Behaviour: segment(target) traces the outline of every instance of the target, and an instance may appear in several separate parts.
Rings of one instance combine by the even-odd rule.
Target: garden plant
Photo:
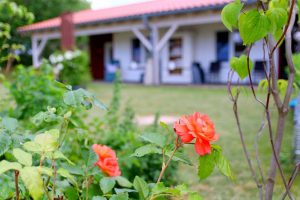
[[[297,11],[300,12],[300,6],[299,1],[293,0],[289,1],[285,0],[257,1],[255,7],[251,8],[246,8],[243,2],[237,0],[230,3],[223,8],[221,15],[224,25],[231,31],[234,29],[239,32],[244,44],[246,47],[245,53],[239,57],[234,57],[230,59],[231,70],[228,75],[228,89],[233,105],[233,109],[244,153],[251,173],[259,192],[259,198],[269,200],[273,197],[275,183],[277,182],[276,175],[278,170],[282,182],[285,188],[282,192],[282,199],[288,198],[295,199],[290,190],[299,171],[300,164],[296,163],[295,168],[289,176],[285,175],[282,168],[279,157],[283,139],[285,132],[284,127],[289,109],[289,102],[294,91],[298,91],[294,80],[299,76],[295,68],[299,68],[298,54],[292,55],[292,33],[296,18]],[[258,106],[262,106],[264,110],[262,124],[257,130],[255,143],[256,152],[255,161],[251,158],[250,154],[245,142],[244,136],[247,131],[242,129],[239,113],[238,101],[241,90],[239,86],[232,86],[231,81],[234,73],[237,73],[241,80],[249,77],[251,90],[254,98],[257,102]],[[262,46],[264,54],[264,69],[265,79],[260,82],[259,87],[265,91],[267,97],[260,99],[257,95],[253,85],[251,73],[253,67],[253,63],[250,58],[252,47],[259,40],[264,41]],[[266,127],[269,134],[269,139],[272,152],[268,174],[265,174],[261,164],[259,150],[259,141],[262,131]],[[279,79],[275,62],[275,53],[283,43],[285,46],[285,55],[288,65],[288,70],[289,75],[288,80]],[[277,111],[277,115],[271,115],[271,108],[273,104]],[[258,170],[254,166],[254,161],[256,163]],[[272,119],[276,120],[275,125]]]
[[[53,54],[49,61],[45,60],[39,68],[18,66],[12,77],[1,76],[0,81],[8,88],[8,93],[0,99],[0,199],[47,199],[51,200],[59,199],[124,200],[128,199],[153,200],[181,199],[200,200],[206,198],[198,191],[193,191],[186,185],[175,179],[173,171],[177,168],[177,162],[188,165],[193,165],[189,156],[197,157],[198,161],[196,173],[200,180],[208,178],[216,168],[231,181],[235,179],[229,161],[224,157],[222,147],[216,143],[222,139],[221,130],[216,130],[213,120],[205,114],[200,112],[189,113],[179,118],[170,126],[163,122],[157,122],[143,131],[138,130],[134,121],[134,113],[129,103],[124,110],[120,112],[120,78],[118,73],[114,86],[114,95],[109,106],[104,105],[94,94],[83,88],[76,89],[70,85],[80,85],[81,78],[69,79],[68,75],[74,68],[71,60],[79,58],[74,63],[82,65],[78,77],[83,72],[86,61],[83,54],[77,56],[75,51]],[[228,75],[228,89],[230,99],[233,103],[233,109],[243,150],[249,170],[257,187],[259,199],[273,200],[275,182],[281,181],[285,185],[280,199],[297,199],[292,195],[291,189],[299,171],[300,165],[296,164],[292,174],[285,175],[279,158],[283,139],[285,132],[284,127],[289,109],[288,105],[292,94],[298,89],[295,83],[298,76],[299,54],[292,54],[291,34],[300,4],[295,0],[283,0],[257,1],[255,6],[237,0],[226,5],[223,9],[221,15],[224,25],[231,31],[238,31],[246,47],[245,54],[230,59],[231,70]],[[248,77],[252,94],[258,106],[263,108],[263,119],[255,138],[255,160],[251,155],[244,137],[247,131],[243,129],[238,101],[242,91],[242,86],[230,84],[234,73],[242,80]],[[264,98],[260,99],[253,84],[251,74],[253,64],[250,58],[253,43],[263,40],[265,79],[260,82],[259,87],[266,94]],[[262,168],[259,150],[259,140],[264,129],[268,129],[271,152],[268,174]],[[276,51],[281,45],[285,45],[289,76],[288,80],[279,80],[274,60]],[[2,49],[11,48],[10,31],[10,24],[2,22],[0,36]],[[13,11],[19,11],[28,20],[31,15],[22,7],[2,1],[0,7],[9,5]],[[11,68],[11,55],[13,51],[1,51],[2,61]],[[186,146],[193,146],[193,152],[188,156],[184,150]],[[98,109],[95,116],[90,115],[91,109]],[[271,108],[276,108],[277,115],[271,115]],[[275,179],[278,171],[280,179]],[[58,77],[62,82],[56,81]],[[57,58],[63,56],[62,60]]]

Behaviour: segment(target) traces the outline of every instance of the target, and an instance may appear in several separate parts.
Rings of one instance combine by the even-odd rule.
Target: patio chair
[[[253,74],[252,72],[253,76],[252,74],[253,78],[253,83],[254,83],[258,84],[260,80],[261,80],[265,77],[265,73],[264,68],[266,64],[264,61],[256,61],[254,65]]]
[[[205,83],[205,77],[204,70],[202,68],[200,63],[196,62],[195,61],[192,65],[193,82],[195,84],[201,84]]]
[[[211,83],[219,83],[219,76],[221,68],[221,63],[219,61],[215,61],[210,64],[209,73],[209,77],[210,77],[209,79]]]

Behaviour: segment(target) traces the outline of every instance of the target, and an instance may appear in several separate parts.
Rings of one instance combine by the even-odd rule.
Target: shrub
[[[13,116],[19,119],[25,119],[36,114],[41,111],[47,109],[47,107],[57,107],[62,106],[58,103],[60,103],[64,93],[65,89],[62,88],[57,84],[55,82],[53,71],[51,66],[45,61],[44,61],[40,68],[36,69],[32,67],[26,68],[23,66],[19,65],[14,73],[12,83],[8,87],[11,95],[15,101],[17,107],[14,109]]]
[[[89,68],[89,61],[88,54],[85,52],[78,50],[73,51],[57,52],[49,56],[50,63],[54,65],[57,75],[58,73],[58,78],[61,82],[74,86],[83,86],[89,82],[91,80]]]

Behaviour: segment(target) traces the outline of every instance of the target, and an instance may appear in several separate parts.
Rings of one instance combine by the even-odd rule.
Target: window
[[[182,73],[183,65],[183,53],[182,42],[182,38],[174,38],[169,40],[169,65],[168,67],[170,75],[171,74],[180,74]]]
[[[243,45],[243,42],[240,36],[239,32],[233,32],[233,37],[232,35],[234,46],[234,55],[238,57],[243,54],[246,48],[247,47]]]
[[[229,59],[229,33],[227,32],[217,32],[217,60],[220,61],[228,61]]]
[[[132,42],[132,62],[139,63],[141,63],[142,57],[141,59],[142,53],[142,51],[141,46],[142,46],[139,40],[140,39],[133,39]]]

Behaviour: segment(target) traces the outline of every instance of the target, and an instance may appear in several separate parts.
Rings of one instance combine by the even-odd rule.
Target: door
[[[92,76],[94,80],[104,80],[105,69],[106,63],[105,52],[106,52],[105,48],[105,44],[107,43],[111,43],[112,39],[112,35],[111,34],[108,34],[104,35],[94,35],[90,36],[89,40],[90,54],[90,65]]]

